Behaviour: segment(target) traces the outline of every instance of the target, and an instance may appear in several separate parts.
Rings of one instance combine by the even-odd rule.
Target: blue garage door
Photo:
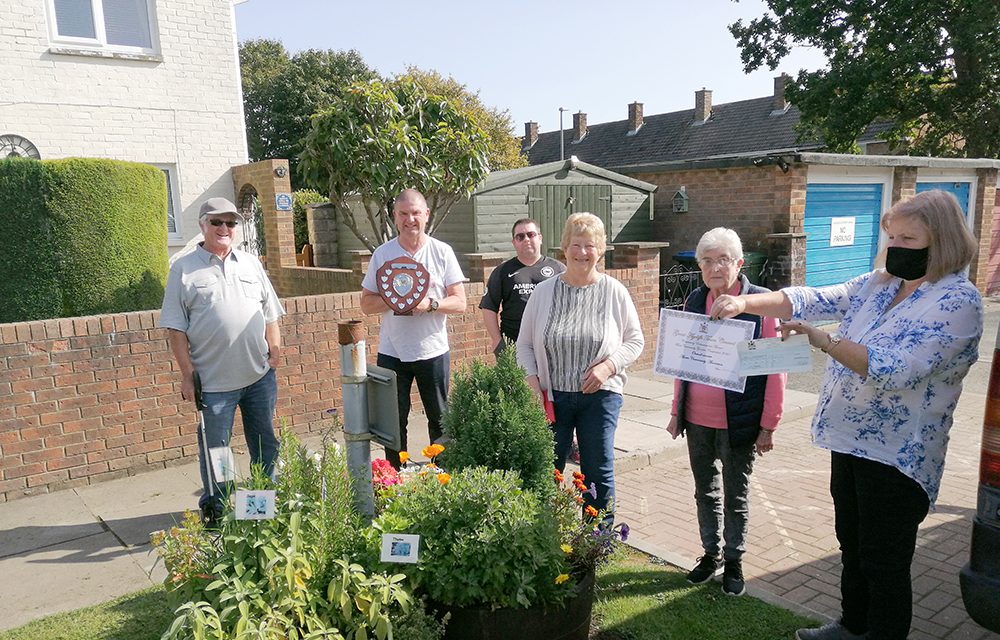
[[[964,214],[968,217],[968,208],[971,183],[967,182],[918,182],[916,185],[916,192],[919,193],[930,190],[939,189],[953,194],[957,199],[961,207]]]
[[[806,286],[822,286],[840,283],[871,270],[873,261],[878,247],[879,225],[882,203],[882,184],[809,184],[807,188],[804,227],[807,236],[806,257]],[[831,239],[831,231],[835,218],[848,225],[853,220],[853,239],[846,237]]]

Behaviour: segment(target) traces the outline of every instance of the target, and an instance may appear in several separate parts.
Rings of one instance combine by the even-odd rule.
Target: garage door
[[[961,207],[964,214],[968,217],[969,198],[971,186],[970,182],[917,182],[916,187],[916,192],[919,193],[930,190],[939,189],[953,194],[957,199]]]
[[[882,184],[826,184],[818,183],[807,185],[804,227],[807,236],[806,257],[806,286],[822,286],[840,283],[871,270],[878,245],[879,225],[882,203]]]

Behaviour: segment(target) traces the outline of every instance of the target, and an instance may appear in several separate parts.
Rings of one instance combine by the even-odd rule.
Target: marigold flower
[[[400,451],[399,454],[399,458],[401,463],[406,463],[409,459],[410,457],[407,451]]]
[[[583,493],[587,492],[587,488],[584,484],[583,482],[576,480],[578,481],[574,481],[574,486],[579,492]]]
[[[584,502],[584,498],[583,500],[582,496],[577,496],[575,499],[577,504],[583,504]]]
[[[599,514],[598,510],[592,506],[588,505],[584,510],[585,515],[592,517],[597,517]]]
[[[575,471],[574,470],[573,475],[574,479],[577,480],[581,481],[585,480],[585,476],[581,472]]]
[[[429,458],[433,458],[442,453],[445,449],[442,445],[438,444],[432,444],[423,448],[422,453],[425,456]]]
[[[558,585],[563,583],[569,580],[569,575],[564,573],[563,574],[559,574],[555,579],[555,583]]]
[[[557,469],[554,469],[554,478],[557,483],[561,483],[564,481],[564,477],[562,473]]]
[[[442,485],[446,485],[450,482],[451,478],[450,474],[444,472],[437,474],[437,478],[438,482]]]
[[[564,553],[569,554],[573,552],[573,547],[568,544],[562,544],[560,548]]]

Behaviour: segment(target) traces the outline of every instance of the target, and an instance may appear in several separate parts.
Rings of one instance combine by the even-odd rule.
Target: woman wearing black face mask
[[[976,360],[983,322],[981,296],[964,274],[978,246],[953,195],[935,189],[896,204],[880,221],[887,238],[884,267],[841,284],[822,288],[794,287],[771,293],[717,298],[709,315],[721,319],[744,313],[794,319],[781,324],[782,335],[807,334],[812,345],[830,356],[812,425],[813,442],[831,451],[831,490],[835,511],[836,534],[842,550],[842,619],[818,629],[801,629],[795,636],[800,640],[906,640],[912,612],[910,569],[919,524],[937,499],[953,412],[961,392],[961,381]],[[840,333],[830,334],[807,323],[819,320],[840,320]]]

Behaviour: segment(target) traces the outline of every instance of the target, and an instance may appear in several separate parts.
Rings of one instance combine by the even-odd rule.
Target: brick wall
[[[694,251],[698,241],[703,233],[716,226],[726,226],[736,231],[742,239],[744,251],[769,252],[768,234],[801,232],[805,201],[805,166],[793,165],[787,175],[774,166],[727,168],[629,174],[634,178],[658,185],[653,224],[653,240],[671,243],[662,263],[665,269],[672,264],[669,256],[681,251]],[[685,186],[689,201],[689,212],[676,214],[671,212],[671,197],[681,186]]]
[[[1000,295],[1000,189],[995,181],[992,186],[994,191],[994,207],[992,215],[992,222],[989,247],[988,260],[984,285],[987,295]]]
[[[197,417],[192,404],[180,402],[179,374],[168,347],[165,330],[157,329],[158,310],[120,314],[0,325],[0,502],[24,496],[103,481],[185,462],[196,456]],[[283,301],[288,313],[281,321],[284,349],[279,375],[278,418],[299,434],[324,429],[323,410],[340,404],[338,322],[363,317],[367,332],[366,347],[373,362],[378,345],[378,317],[359,314],[360,292],[289,298]],[[658,250],[636,242],[615,247],[615,269],[608,271],[628,286],[642,319],[647,346],[637,367],[650,367],[654,353],[658,301],[657,296]],[[453,368],[487,353],[487,336],[477,306],[485,288],[482,283],[467,284],[468,308],[465,314],[448,318]]]

